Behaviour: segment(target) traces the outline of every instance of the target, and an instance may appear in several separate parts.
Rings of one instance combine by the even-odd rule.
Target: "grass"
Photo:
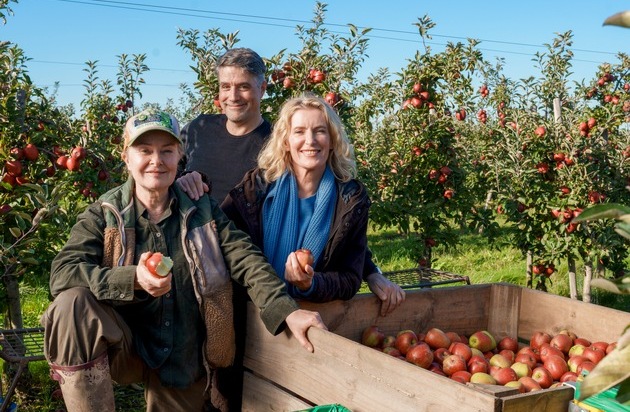
[[[505,234],[500,248],[492,248],[482,236],[467,234],[462,234],[458,248],[447,250],[439,245],[434,251],[433,268],[439,270],[469,277],[471,283],[485,283],[504,282],[522,286],[526,286],[525,269],[525,259],[519,251],[509,245],[509,240]],[[58,386],[49,376],[49,369],[45,361],[29,363],[29,372],[24,374],[13,400],[18,403],[20,412],[65,411],[62,401],[53,395]],[[415,268],[421,243],[416,236],[403,237],[393,230],[380,230],[376,231],[371,229],[368,234],[370,247],[376,262],[385,272]],[[48,285],[35,283],[21,284],[22,307],[25,327],[39,326],[39,319],[49,302]],[[145,407],[142,391],[132,387],[115,387],[117,410],[129,412],[144,411]],[[592,293],[592,302],[604,306],[626,311],[630,311],[630,296],[615,295],[594,289]],[[568,296],[568,277],[566,264],[559,266],[552,277],[548,292],[563,296]],[[3,389],[8,388],[6,368],[9,365],[3,365]],[[578,292],[582,287],[580,280],[581,268],[578,265]],[[360,292],[368,292],[367,285]]]

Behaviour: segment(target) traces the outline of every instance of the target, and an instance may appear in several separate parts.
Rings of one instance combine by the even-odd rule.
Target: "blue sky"
[[[202,32],[215,27],[225,34],[239,30],[240,46],[253,48],[264,57],[270,57],[285,47],[289,53],[298,51],[301,45],[295,33],[295,25],[312,19],[315,1],[278,0],[270,1],[134,0],[21,0],[11,4],[14,14],[0,30],[0,40],[8,40],[20,46],[31,60],[27,66],[33,82],[41,87],[49,87],[59,81],[58,101],[62,104],[73,103],[77,109],[84,93],[85,62],[98,60],[100,77],[114,81],[119,55],[147,54],[146,63],[151,70],[146,75],[142,101],[164,103],[168,97],[178,100],[180,83],[192,84],[194,77],[190,55],[177,44],[177,28],[196,29]],[[444,1],[378,0],[332,0],[327,3],[326,23],[329,29],[345,35],[348,29],[337,25],[353,24],[373,28],[368,49],[369,57],[358,76],[363,79],[381,67],[389,67],[392,72],[399,71],[422,45],[414,23],[426,14],[435,22],[431,47],[438,52],[449,41],[456,42],[471,38],[483,40],[479,47],[487,59],[505,58],[505,74],[514,80],[539,73],[532,59],[535,53],[546,51],[544,44],[552,42],[557,33],[573,31],[574,79],[593,78],[597,67],[603,62],[616,62],[617,52],[630,53],[630,29],[601,25],[605,18],[617,12],[630,8],[630,2],[602,0],[594,1],[490,1],[476,2],[460,0]]]

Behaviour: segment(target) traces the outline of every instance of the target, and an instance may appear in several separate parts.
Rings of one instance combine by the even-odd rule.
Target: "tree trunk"
[[[526,252],[526,286],[529,288],[533,288],[532,266],[533,262],[533,255],[531,251]]]
[[[584,267],[585,272],[583,288],[583,296],[582,301],[590,303],[591,301],[591,283],[593,272],[593,266],[590,260],[586,259],[584,262],[585,269]]]
[[[577,287],[576,272],[576,268],[575,259],[570,255],[567,259],[568,268],[568,272],[570,292],[570,298],[578,300]]]
[[[8,314],[5,327],[10,328],[23,328],[23,322],[18,280],[13,271],[15,265],[9,267],[7,271],[3,277],[3,281],[6,289],[8,308]]]

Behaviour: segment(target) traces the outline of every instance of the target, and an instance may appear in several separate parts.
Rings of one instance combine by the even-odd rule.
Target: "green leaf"
[[[15,227],[11,227],[9,230],[12,235],[16,238],[18,238],[22,235],[22,231],[19,228]]]
[[[600,204],[592,206],[586,209],[578,216],[572,221],[576,222],[580,222],[588,220],[593,220],[605,218],[612,218],[617,219],[623,216],[623,215],[630,214],[630,207],[620,204],[611,203],[607,204]]]
[[[32,258],[22,258],[21,261],[22,263],[34,265],[39,265],[40,263],[40,261],[36,259]]]
[[[622,349],[614,350],[600,361],[597,365],[584,379],[580,387],[580,401],[606,390],[622,382],[630,377],[630,346],[627,346]]]

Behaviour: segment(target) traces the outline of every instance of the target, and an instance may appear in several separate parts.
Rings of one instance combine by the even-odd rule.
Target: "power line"
[[[312,21],[247,14],[223,12],[169,6],[165,6],[110,0],[90,0],[86,1],[76,0],[56,0],[62,2],[83,4],[87,5],[143,11],[163,14],[178,15],[190,17],[195,17],[262,25],[275,27],[294,28],[293,26],[260,22],[248,20],[207,16],[198,15],[199,13],[206,14],[213,14],[223,16],[231,16],[273,21],[279,21],[303,24],[308,24]],[[527,47],[542,48],[542,45],[508,41],[487,39],[475,39],[481,42],[492,43],[523,47]],[[418,32],[394,29],[371,27],[371,32],[378,32],[395,33],[409,35],[418,35]],[[390,37],[378,36],[367,34],[366,37],[398,41],[417,42],[420,40],[413,40]],[[577,49],[571,49],[575,51],[590,53],[612,55],[616,55],[617,53],[599,50]],[[435,34],[431,34],[432,37],[447,38],[458,40],[466,40],[469,38],[464,37]],[[341,27],[347,27],[347,25],[331,23],[323,23],[324,26]],[[503,51],[499,51],[503,53],[520,54],[516,52]],[[369,27],[361,26],[356,26],[360,29],[366,29]]]

